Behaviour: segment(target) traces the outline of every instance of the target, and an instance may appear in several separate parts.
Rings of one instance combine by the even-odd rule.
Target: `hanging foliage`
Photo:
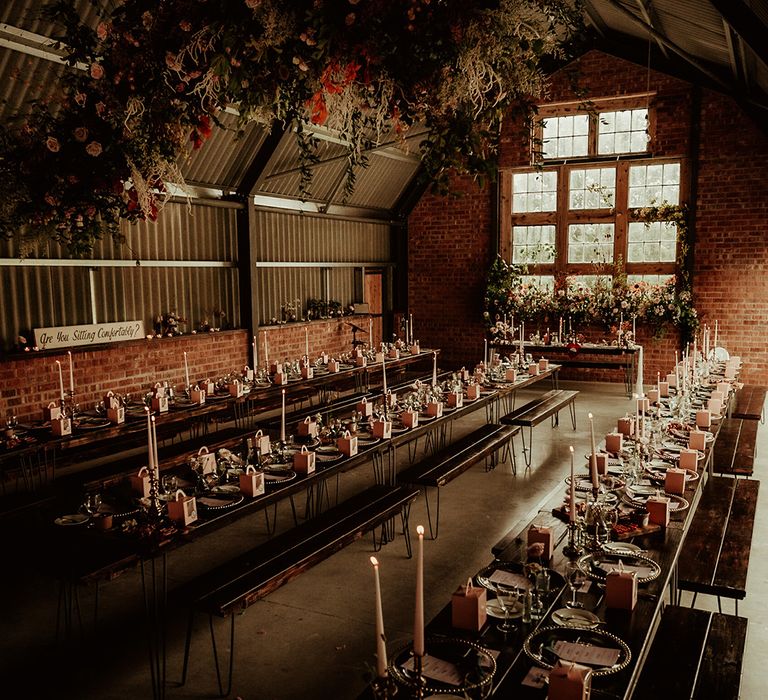
[[[166,195],[165,183],[184,185],[178,163],[188,151],[202,147],[225,108],[237,109],[240,130],[252,120],[267,125],[277,120],[296,128],[302,159],[302,190],[310,186],[314,141],[302,124],[327,128],[347,147],[347,194],[353,189],[355,167],[365,164],[365,150],[393,131],[404,138],[417,123],[428,129],[420,152],[427,177],[444,188],[450,170],[480,175],[492,172],[502,116],[512,108],[524,118],[533,116],[535,102],[546,91],[543,62],[566,58],[564,48],[580,28],[579,15],[566,0],[293,0],[127,0],[92,26],[83,24],[68,0],[54,0],[46,13],[62,27],[60,41],[74,70],[66,71],[59,95],[33,108],[0,137],[0,173],[12,194],[0,204],[0,233],[6,236],[49,237],[64,243],[75,253],[86,253],[104,233],[118,234],[120,220],[155,219]]]

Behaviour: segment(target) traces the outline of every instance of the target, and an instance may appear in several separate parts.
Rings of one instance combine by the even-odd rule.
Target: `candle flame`
[[[588,413],[588,417],[590,421],[593,419],[593,415],[590,411],[590,413]]]
[[[60,365],[61,364],[59,360],[57,360],[54,362],[58,365]]]
[[[568,447],[570,448],[569,449],[572,454],[574,451],[574,447],[572,445]]]
[[[285,389],[282,389],[282,394],[285,395],[286,391]]]
[[[418,525],[416,529],[417,529],[417,533],[419,536],[423,536],[425,531],[424,527],[422,525]]]
[[[377,567],[379,563],[378,562],[377,558],[373,556],[371,556],[370,559],[371,564],[375,567]]]

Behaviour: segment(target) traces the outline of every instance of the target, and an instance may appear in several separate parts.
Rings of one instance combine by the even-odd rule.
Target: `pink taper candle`
[[[387,677],[387,658],[385,636],[384,631],[383,614],[381,592],[379,574],[379,564],[376,557],[371,556],[370,560],[374,568],[375,588],[376,639],[377,677],[382,678]]]
[[[285,389],[282,389],[281,408],[281,427],[280,438],[281,442],[285,442],[286,438],[286,429],[285,425],[286,417],[286,394]]]
[[[571,523],[574,523],[576,518],[575,495],[575,483],[574,460],[574,450],[573,446],[569,446],[570,454],[570,478],[571,476],[569,494],[570,498],[569,511],[569,519]]]
[[[63,379],[61,363],[59,360],[56,360],[55,363],[57,365],[59,377],[60,389],[60,395],[61,401],[65,401],[65,396]]]
[[[71,351],[68,351],[69,364],[70,384],[70,393],[74,395],[74,388],[73,365],[73,360]]]
[[[598,480],[596,464],[596,447],[593,420],[593,414],[590,412],[588,416],[590,424],[591,450],[590,468],[592,484],[593,488],[598,488]]]
[[[416,590],[415,603],[414,626],[414,642],[413,651],[415,656],[424,656],[425,652],[424,631],[424,613],[423,582],[423,551],[424,527],[420,525],[417,528],[418,539],[417,556]]]

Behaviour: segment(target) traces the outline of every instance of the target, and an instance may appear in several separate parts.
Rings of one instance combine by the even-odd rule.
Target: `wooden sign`
[[[144,322],[138,320],[113,323],[87,324],[71,326],[34,329],[35,345],[41,349],[94,345],[140,339],[144,337],[145,333]]]

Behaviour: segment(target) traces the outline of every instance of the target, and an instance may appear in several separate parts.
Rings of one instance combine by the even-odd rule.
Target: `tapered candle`
[[[573,446],[569,446],[570,454],[570,485],[569,494],[570,498],[569,511],[569,519],[571,523],[574,523],[576,518],[575,497],[575,483],[574,460],[574,450]]]
[[[638,395],[635,393],[633,393],[633,399],[635,402],[635,424],[634,435],[638,440],[640,436],[640,425],[639,418],[640,414],[639,407],[637,399],[638,399]]]
[[[636,316],[633,315],[632,322],[632,330],[633,342],[637,342],[636,339]]]
[[[373,348],[372,333],[372,318],[369,318],[369,348]]]
[[[385,400],[386,402],[387,386],[387,381],[386,370],[385,357],[382,353],[382,364],[383,386],[383,392],[385,396]]]
[[[679,391],[681,390],[680,383],[678,364],[679,365],[678,351],[675,351],[675,382],[676,390]]]
[[[151,414],[150,410],[147,407],[147,420],[148,442],[148,468],[151,472],[154,467],[154,460],[153,437]]]
[[[155,473],[155,479],[159,474],[159,465],[158,448],[156,428],[156,421],[154,416],[151,417],[152,435],[153,466]]]
[[[253,336],[252,349],[252,366],[254,370],[257,368],[257,336]]]
[[[308,329],[309,328],[305,327],[305,356],[309,361],[309,346],[308,333]]]
[[[269,352],[268,345],[267,332],[265,329],[264,334],[264,353],[265,365],[268,370],[269,367]]]
[[[379,564],[377,558],[372,556],[369,558],[374,569],[375,589],[376,638],[377,676],[381,678],[387,677],[387,658],[383,619],[383,614],[379,573]]]
[[[185,386],[190,387],[189,369],[188,366],[187,352],[185,351],[183,354],[184,359],[185,379]]]
[[[65,396],[63,378],[61,363],[59,360],[56,360],[55,363],[57,365],[59,377],[60,389],[60,393],[61,401],[65,401]]]
[[[424,631],[423,566],[423,551],[424,527],[420,524],[417,528],[418,539],[417,556],[416,591],[415,598],[414,629],[414,644],[413,651],[415,656],[424,656],[425,652]]]
[[[413,315],[411,314],[409,315],[410,319],[409,327],[410,333],[410,342],[413,343],[414,337],[414,336]]]
[[[661,403],[660,398],[661,400],[660,381],[660,372],[657,371],[657,401],[660,405]]]
[[[718,319],[715,320],[714,339],[714,347],[717,348],[718,346],[718,323],[719,325]]]
[[[433,354],[433,372],[432,381],[433,387],[437,386],[437,354],[435,351]]]
[[[285,443],[286,435],[286,430],[285,426],[286,416],[286,394],[285,389],[282,389],[281,410],[281,425],[280,440]]]
[[[488,353],[487,343],[487,339],[484,339],[484,359],[483,361],[485,366],[487,367],[488,363],[488,356],[487,351]]]
[[[405,332],[405,340],[406,344],[410,345],[409,324],[408,320],[404,320]]]
[[[623,326],[623,311],[620,315],[620,321],[617,334],[617,338],[620,345],[621,342],[621,338]]]
[[[590,426],[591,450],[590,468],[592,484],[593,488],[598,488],[598,480],[596,464],[596,447],[594,431],[593,415],[590,411],[588,415]]]
[[[69,366],[70,384],[70,393],[74,395],[74,389],[73,366],[73,360],[71,351],[68,351]]]

